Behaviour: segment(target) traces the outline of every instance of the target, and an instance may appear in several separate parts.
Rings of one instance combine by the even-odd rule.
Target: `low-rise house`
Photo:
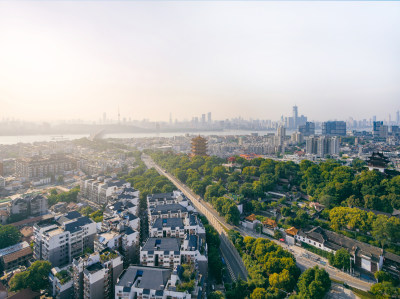
[[[184,238],[185,234],[185,228],[183,220],[180,218],[159,218],[155,220],[155,221],[150,227],[149,231],[150,237],[163,238],[167,237]]]
[[[334,253],[341,248],[348,250],[351,256],[351,264],[354,264],[355,268],[359,270],[371,273],[375,273],[376,271],[383,270],[387,271],[400,278],[400,256],[385,251],[380,248],[352,239],[328,230],[325,230],[320,227],[315,227],[308,231],[300,230],[295,237],[296,241],[305,243],[323,250]]]
[[[294,227],[292,227],[290,228],[285,230],[286,235],[285,239],[287,244],[291,245],[295,245],[298,231],[299,230]]]
[[[248,216],[242,221],[242,226],[246,227],[246,228],[254,230],[258,224],[262,223],[257,219],[255,214],[252,214]]]
[[[263,233],[268,234],[266,235],[274,236],[275,231],[278,227],[276,221],[272,219],[268,218],[266,218],[262,223],[263,227],[262,229]]]
[[[174,204],[164,204],[156,206],[152,208],[149,208],[149,222],[152,223],[158,218],[186,218],[188,215],[188,209],[180,204],[176,203],[172,203]]]
[[[180,253],[181,257],[181,263],[194,264],[199,273],[205,277],[207,277],[208,265],[208,259],[206,255],[207,251],[207,245],[204,239],[197,235],[187,234],[182,244]]]
[[[7,271],[18,267],[19,266],[27,266],[29,260],[33,258],[33,253],[31,248],[29,244],[25,241],[20,243],[19,243],[0,250],[0,267],[3,271]]]
[[[184,224],[185,232],[188,234],[195,234],[201,237],[205,240],[206,234],[205,229],[199,218],[198,219],[197,215],[191,214],[189,214],[189,216],[185,218],[184,219]]]
[[[147,298],[168,299],[166,298],[184,299],[188,299],[192,298],[190,293],[186,291],[178,291],[177,287],[179,283],[179,278],[176,271],[166,268],[161,268],[138,266],[129,266],[121,276],[118,281],[115,288],[115,298],[118,299]]]
[[[182,193],[183,192],[177,191],[172,191],[174,192],[164,193],[152,194],[147,196],[147,200],[148,208],[150,208],[165,204],[170,204],[177,203],[185,198],[184,197]]]
[[[180,246],[180,240],[177,238],[148,238],[148,239],[140,251],[140,264],[148,266],[159,266],[171,268],[173,269],[181,263]]]

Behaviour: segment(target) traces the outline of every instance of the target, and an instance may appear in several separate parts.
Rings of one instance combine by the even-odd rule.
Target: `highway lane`
[[[244,280],[247,280],[247,271],[240,256],[229,240],[226,235],[226,231],[234,228],[234,227],[226,223],[223,218],[218,215],[216,211],[209,206],[206,202],[199,200],[199,196],[195,194],[185,185],[170,174],[166,172],[160,167],[148,156],[143,154],[142,159],[148,168],[154,167],[161,175],[166,176],[177,188],[181,190],[192,203],[197,210],[206,216],[210,223],[219,232],[221,241],[220,249],[225,261],[229,274],[235,282],[239,277]]]

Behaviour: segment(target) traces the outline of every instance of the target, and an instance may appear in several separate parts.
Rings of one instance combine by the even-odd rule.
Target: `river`
[[[228,130],[224,131],[219,131],[189,132],[173,132],[151,133],[121,133],[105,134],[102,138],[134,138],[157,137],[167,137],[182,136],[188,134],[195,135],[199,134],[205,136],[216,135],[220,136],[233,135],[249,135],[252,133],[257,133],[260,135],[265,135],[269,133],[273,133],[276,131],[236,130]],[[52,141],[69,140],[73,140],[82,138],[89,137],[89,134],[74,134],[56,135],[31,135],[9,136],[0,136],[0,144],[9,145],[20,143],[49,142]],[[287,133],[289,136],[292,132],[288,129]]]

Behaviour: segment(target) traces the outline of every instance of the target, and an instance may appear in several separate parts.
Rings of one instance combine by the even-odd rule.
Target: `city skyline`
[[[4,42],[0,50],[0,117],[40,121],[78,118],[97,122],[104,111],[116,120],[119,105],[121,117],[159,121],[168,121],[170,112],[181,119],[189,119],[211,110],[214,119],[223,119],[236,117],[277,120],[296,104],[310,120],[346,119],[351,116],[356,119],[368,119],[374,115],[384,120],[390,112],[394,120],[400,97],[400,59],[397,54],[400,49],[400,19],[400,4],[395,2],[300,2],[216,2],[145,3],[141,2],[14,2],[2,1],[0,5],[0,39]],[[337,23],[337,15],[341,15],[341,22]]]

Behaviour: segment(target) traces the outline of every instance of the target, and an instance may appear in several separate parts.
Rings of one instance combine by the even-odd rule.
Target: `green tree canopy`
[[[26,271],[14,275],[10,282],[10,288],[12,291],[16,291],[27,288],[31,288],[33,290],[38,291],[47,288],[49,284],[48,277],[50,271],[52,267],[50,262],[46,261],[39,260],[34,262]]]
[[[1,249],[14,245],[20,241],[21,234],[17,228],[11,225],[0,225],[0,249]]]

